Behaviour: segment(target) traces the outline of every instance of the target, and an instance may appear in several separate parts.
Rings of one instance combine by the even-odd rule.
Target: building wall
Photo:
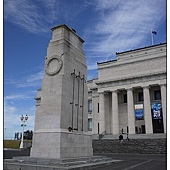
[[[116,60],[100,63],[98,63],[98,73],[99,77],[95,79],[88,82],[89,91],[92,95],[88,97],[90,97],[92,101],[92,120],[93,124],[92,133],[94,134],[101,133],[99,124],[101,123],[99,117],[102,113],[105,120],[104,123],[105,131],[108,135],[116,132],[112,130],[117,119],[118,125],[115,127],[118,128],[117,133],[127,133],[127,126],[136,126],[131,128],[129,133],[154,133],[152,129],[152,118],[149,112],[152,112],[149,110],[153,102],[154,103],[162,103],[163,116],[164,132],[166,134],[166,102],[164,101],[166,97],[165,90],[166,92],[166,44],[161,44],[153,46],[121,53],[117,53],[117,58]],[[134,116],[135,116],[135,104],[143,104],[144,110],[144,120],[135,120]],[[117,94],[118,100],[118,118],[115,117],[115,107],[114,100],[112,100],[112,94],[115,89]],[[100,106],[99,94],[104,93],[104,111],[99,110],[98,114],[98,102]],[[154,99],[154,91],[159,89],[163,98],[163,104],[161,99],[157,100]],[[128,88],[129,90],[130,88],[133,98],[126,102],[124,102],[124,95],[127,95]],[[139,93],[145,94],[145,107],[144,105],[144,101],[139,101]],[[146,99],[146,89],[144,93],[144,87],[148,87],[149,95],[150,99]],[[133,106],[129,104],[130,110],[128,108],[128,103],[133,103]],[[143,127],[146,128],[141,132],[141,130]],[[129,120],[134,118],[134,125],[133,120]]]
[[[145,74],[153,74],[159,72],[166,71],[166,46],[164,45],[159,45],[161,46],[157,46],[150,48],[145,48],[141,50],[131,51],[130,52],[117,54],[117,61],[102,63],[98,65],[98,69],[99,81],[103,80],[114,79],[121,78],[119,79],[127,78],[135,76],[137,76]]]

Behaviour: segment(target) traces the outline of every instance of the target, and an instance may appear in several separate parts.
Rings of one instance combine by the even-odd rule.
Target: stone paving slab
[[[23,157],[15,157],[12,159],[5,159],[4,162],[4,170],[45,170],[62,170],[66,169],[70,170],[74,169],[78,170],[79,169],[88,169],[96,167],[100,167],[107,164],[110,164],[122,161],[120,160],[115,160],[115,159],[104,156],[92,156],[94,157],[86,158],[88,157],[73,159],[43,159],[39,158]]]

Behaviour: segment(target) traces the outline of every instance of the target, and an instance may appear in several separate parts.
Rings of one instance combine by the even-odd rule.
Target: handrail
[[[103,134],[99,134],[99,141],[106,133],[106,131],[105,131],[103,132],[101,133]]]

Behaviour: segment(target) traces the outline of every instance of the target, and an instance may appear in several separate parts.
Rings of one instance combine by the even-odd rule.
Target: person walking
[[[121,134],[120,133],[119,138],[120,143],[123,143],[123,135]]]

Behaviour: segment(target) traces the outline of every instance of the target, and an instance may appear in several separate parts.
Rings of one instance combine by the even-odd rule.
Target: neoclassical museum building
[[[98,78],[91,80],[87,82],[88,88],[88,127],[89,131],[93,134],[118,134],[122,133],[135,134],[145,134],[162,133],[166,133],[166,121],[167,123],[166,114],[166,87],[167,65],[166,60],[167,56],[166,49],[166,43],[160,44],[128,51],[116,53],[116,59],[107,62],[97,63],[98,67]]]

